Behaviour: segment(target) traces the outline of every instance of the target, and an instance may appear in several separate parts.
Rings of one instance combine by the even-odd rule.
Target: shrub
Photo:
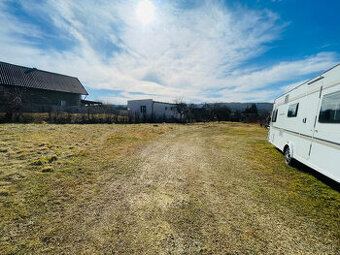
[[[40,166],[45,164],[49,161],[44,157],[40,157],[42,158],[37,159],[32,162],[32,164],[36,166]]]
[[[52,155],[54,156],[49,157],[48,162],[51,163],[55,161],[57,161],[58,157],[57,159],[57,155]]]
[[[45,173],[49,172],[53,172],[53,168],[50,166],[46,166],[42,168],[41,172]]]
[[[9,191],[1,189],[0,192],[0,196],[8,196],[10,194]]]

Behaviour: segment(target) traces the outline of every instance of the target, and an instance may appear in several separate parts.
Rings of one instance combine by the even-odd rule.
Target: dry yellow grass
[[[337,254],[340,247],[339,240],[340,194],[308,173],[285,165],[281,154],[266,142],[266,130],[253,125],[233,123],[186,125],[165,124],[117,125],[0,125],[0,254],[22,253],[121,254]]]

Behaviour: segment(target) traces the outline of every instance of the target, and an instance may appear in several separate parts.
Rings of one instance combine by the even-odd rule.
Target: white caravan
[[[316,77],[300,85],[276,99],[274,103],[268,138],[269,142],[273,144],[285,154],[285,161],[289,164],[295,159],[328,177],[340,183],[340,64]]]

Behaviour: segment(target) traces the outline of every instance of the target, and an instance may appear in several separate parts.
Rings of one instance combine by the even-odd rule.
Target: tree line
[[[176,108],[179,115],[179,121],[183,123],[197,122],[226,121],[241,122],[254,123],[258,123],[262,125],[266,125],[269,123],[270,113],[271,112],[259,113],[256,104],[253,104],[242,111],[233,111],[228,107],[222,104],[217,103],[211,104],[206,103],[198,107],[197,105],[193,104],[187,104],[181,101],[176,101]]]
[[[147,119],[129,115],[126,107],[107,104],[92,106],[70,107],[46,106],[40,106],[43,108],[38,112],[30,111],[30,106],[24,103],[23,97],[26,95],[22,90],[17,90],[12,93],[7,93],[2,99],[2,104],[0,104],[0,122],[19,122],[23,123],[36,122],[61,123],[89,123],[130,123],[153,122],[177,122],[184,123],[222,121],[231,121],[238,122],[259,123],[266,126],[269,121],[270,112],[260,114],[255,103],[241,111],[233,111],[225,105],[217,103],[206,103],[202,105],[192,104],[187,104],[181,100],[175,100],[176,110],[179,117],[175,119]]]

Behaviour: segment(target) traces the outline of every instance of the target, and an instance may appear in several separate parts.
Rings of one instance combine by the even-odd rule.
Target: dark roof
[[[0,61],[0,85],[16,86],[39,89],[73,93],[79,94],[88,95],[86,90],[77,78],[45,71],[39,70],[35,68],[30,68],[11,64]]]
[[[104,103],[101,102],[88,100],[82,99],[81,102],[82,104],[89,105],[101,105]]]

